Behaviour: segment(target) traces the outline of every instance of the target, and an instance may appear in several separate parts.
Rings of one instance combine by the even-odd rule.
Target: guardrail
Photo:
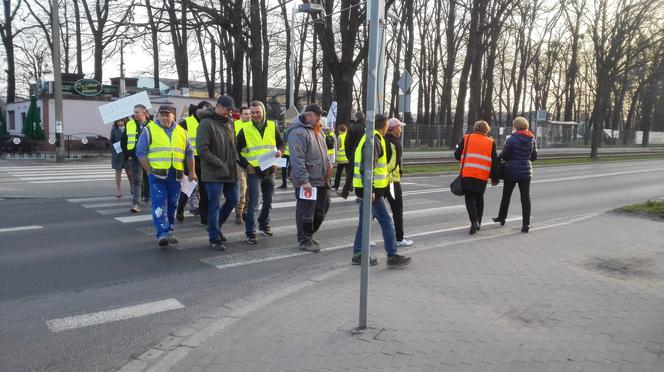
[[[404,165],[438,165],[455,164],[459,162],[452,157],[439,157],[421,158],[404,158],[403,161]],[[660,150],[652,150],[621,152],[602,153],[598,156],[601,158],[624,157],[631,157],[636,158],[646,156],[664,156],[664,149]],[[589,158],[589,153],[544,153],[540,152],[538,155],[538,160],[552,160],[575,159]]]

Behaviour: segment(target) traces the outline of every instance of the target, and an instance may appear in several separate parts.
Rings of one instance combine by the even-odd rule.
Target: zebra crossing
[[[115,170],[111,169],[110,164],[104,163],[95,163],[91,164],[67,164],[59,165],[53,164],[47,165],[13,166],[0,168],[0,172],[5,173],[9,179],[25,182],[32,184],[50,184],[74,182],[107,182],[115,179]],[[126,176],[123,171],[123,180]]]

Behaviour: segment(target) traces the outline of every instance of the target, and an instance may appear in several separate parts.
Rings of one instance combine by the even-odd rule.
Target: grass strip
[[[626,161],[639,160],[660,160],[664,159],[664,155],[645,155],[643,156],[617,156],[613,157],[609,156],[605,156],[595,160],[587,157],[560,159],[544,159],[533,162],[533,167],[535,168],[547,166],[552,166],[574,164],[601,163]],[[459,164],[453,164],[419,165],[412,165],[404,164],[404,174],[434,173],[449,172],[455,172],[459,170]]]
[[[626,206],[621,208],[622,211],[643,215],[647,215],[652,217],[656,217],[660,219],[664,219],[664,200],[660,201],[654,201],[648,200],[644,203]]]

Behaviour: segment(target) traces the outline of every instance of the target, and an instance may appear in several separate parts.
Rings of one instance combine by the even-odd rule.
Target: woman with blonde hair
[[[500,156],[501,160],[506,162],[503,175],[504,181],[504,187],[498,217],[492,218],[493,221],[501,224],[501,226],[505,224],[512,192],[518,183],[521,198],[522,210],[522,227],[521,231],[525,233],[529,231],[531,207],[530,198],[530,183],[532,176],[532,161],[537,160],[537,153],[535,137],[533,133],[528,130],[529,124],[525,118],[518,117],[513,120],[513,133],[506,141]]]
[[[461,182],[463,187],[466,207],[471,224],[469,234],[474,234],[480,229],[484,205],[483,197],[489,177],[492,179],[492,185],[497,185],[499,181],[498,163],[498,158],[496,150],[496,145],[492,138],[488,135],[490,128],[489,124],[485,121],[480,120],[474,124],[472,133],[464,135],[455,152],[455,158],[463,164],[461,175]]]

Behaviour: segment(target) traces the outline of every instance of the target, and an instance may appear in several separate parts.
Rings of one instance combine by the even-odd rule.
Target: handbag
[[[461,167],[459,174],[450,184],[450,189],[453,194],[459,196],[463,196],[465,192],[464,193],[462,182],[462,173],[466,158],[465,154],[467,150],[470,137],[470,134],[464,143],[464,147],[462,155],[463,159]]]

